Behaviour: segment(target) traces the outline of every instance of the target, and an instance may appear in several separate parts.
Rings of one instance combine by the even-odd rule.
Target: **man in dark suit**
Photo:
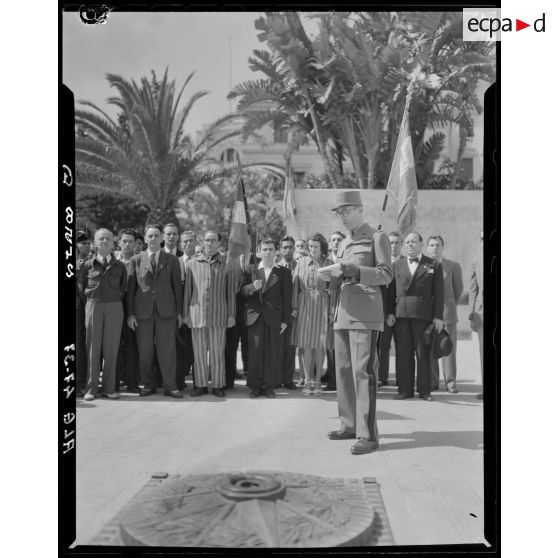
[[[382,298],[384,305],[384,315],[386,320],[384,323],[384,329],[379,336],[378,341],[378,361],[379,365],[378,372],[378,386],[383,386],[388,385],[389,369],[389,363],[391,343],[393,336],[393,327],[388,324],[387,319],[389,313],[388,286],[381,286]],[[401,256],[401,251],[402,239],[399,232],[395,231],[388,234],[391,252],[391,262],[392,266]]]
[[[278,368],[282,360],[283,343],[289,341],[283,337],[289,323],[291,310],[292,282],[291,272],[288,268],[275,265],[277,248],[274,239],[264,239],[259,246],[263,258],[254,265],[250,265],[245,272],[241,291],[245,304],[245,321],[247,325],[249,354],[248,364],[247,385],[251,388],[250,397],[266,396],[275,397],[273,387],[277,385],[280,372]]]
[[[178,228],[174,223],[169,223],[164,226],[163,231],[163,248],[165,252],[172,254],[179,258],[184,254],[178,247],[179,233]]]
[[[450,354],[441,358],[443,374],[447,391],[453,394],[457,393],[456,382],[456,374],[457,362],[456,358],[457,344],[457,305],[463,292],[463,284],[461,266],[456,262],[442,257],[444,249],[444,240],[440,235],[430,236],[427,242],[428,251],[430,256],[441,264],[444,278],[444,306],[443,321],[453,344],[453,349]],[[439,388],[439,367],[437,359],[431,358],[432,390]]]
[[[289,342],[291,336],[292,320],[289,320],[287,329],[284,334],[282,361],[280,369],[280,376],[278,380],[279,386],[285,387],[286,389],[295,390],[296,386],[294,382],[296,347]],[[297,263],[294,259],[295,242],[292,236],[284,236],[281,240],[280,248],[281,258],[276,265],[290,269],[292,275],[296,267]]]
[[[182,288],[179,262],[175,256],[161,250],[161,230],[158,225],[150,224],[145,227],[145,241],[148,249],[131,258],[127,297],[128,326],[136,331],[139,352],[140,374],[143,385],[139,396],[146,396],[156,392],[156,380],[153,368],[154,340],[157,345],[157,356],[163,379],[164,395],[182,399],[183,393],[176,388],[176,358],[175,335],[176,324],[182,325]]]
[[[399,399],[413,398],[414,394],[415,374],[415,353],[417,364],[417,385],[419,396],[426,401],[432,401],[431,392],[431,345],[424,344],[424,332],[432,322],[438,332],[443,329],[444,287],[442,268],[438,262],[422,254],[423,241],[420,233],[412,232],[405,239],[405,248],[407,257],[398,259],[393,265],[394,280],[388,288],[390,313],[388,317],[388,324],[394,327],[396,354],[396,374],[399,382],[398,393],[394,398]]]
[[[185,378],[194,367],[194,357],[191,328],[183,323],[181,327],[177,329],[177,344],[176,346],[177,356],[176,377],[177,389],[184,390],[186,385]],[[195,247],[197,240],[195,231],[187,230],[181,233],[180,238],[180,247],[183,251],[183,255],[179,257],[179,261],[181,272],[182,285],[184,284],[185,276],[185,269],[191,259],[195,257]]]
[[[246,266],[244,255],[241,255],[237,270],[235,272],[237,279],[235,287],[236,297],[236,312],[235,325],[226,329],[225,356],[225,369],[226,389],[234,389],[234,385],[237,374],[237,355],[239,342],[241,346],[241,355],[244,373],[247,373],[248,353],[248,345],[247,328],[244,319],[244,301],[241,292],[241,288],[244,270]]]
[[[469,317],[471,329],[477,333],[479,346],[481,369],[481,377],[483,377],[483,308],[483,290],[484,286],[483,271],[483,231],[480,232],[480,244],[477,255],[472,265],[469,288]],[[484,395],[481,393],[475,397],[482,400]]]
[[[121,337],[117,365],[118,375],[116,389],[119,390],[121,379],[126,384],[128,392],[139,393],[139,367],[137,341],[135,333],[130,329],[125,321],[123,321]],[[119,241],[120,251],[116,255],[116,259],[124,263],[129,274],[131,260],[134,255],[136,232],[132,229],[122,229],[119,233]],[[125,316],[127,315],[126,304],[126,298],[123,299]]]

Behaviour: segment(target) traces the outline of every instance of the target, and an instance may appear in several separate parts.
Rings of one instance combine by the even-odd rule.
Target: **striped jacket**
[[[238,284],[238,277],[234,268],[227,268],[225,258],[218,253],[210,260],[206,255],[201,255],[188,261],[185,267],[184,290],[184,318],[191,318],[191,328],[210,327],[227,327],[227,318],[235,317],[236,307],[236,292]]]

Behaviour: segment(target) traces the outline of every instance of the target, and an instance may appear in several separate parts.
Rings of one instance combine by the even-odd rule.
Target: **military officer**
[[[338,405],[341,429],[329,432],[328,437],[333,440],[357,438],[357,442],[350,448],[353,454],[370,453],[378,448],[378,435],[376,419],[376,345],[378,333],[384,328],[384,313],[380,286],[389,284],[393,276],[391,267],[390,246],[387,235],[374,229],[364,222],[362,201],[359,190],[351,190],[337,193],[334,211],[350,234],[340,243],[337,254],[341,275],[331,277],[330,287],[332,291],[339,291],[337,307],[334,316],[334,340]]]

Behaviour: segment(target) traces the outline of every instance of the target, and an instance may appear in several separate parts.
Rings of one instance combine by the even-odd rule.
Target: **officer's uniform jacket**
[[[337,254],[339,262],[356,264],[359,268],[360,274],[358,281],[348,279],[331,277],[330,289],[333,293],[338,292],[338,299],[334,319],[334,329],[354,329],[383,331],[384,315],[382,296],[380,286],[389,284],[393,276],[391,265],[391,254],[388,236],[365,223],[340,243]]]

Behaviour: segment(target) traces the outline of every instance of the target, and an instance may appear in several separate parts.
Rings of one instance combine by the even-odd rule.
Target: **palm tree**
[[[494,60],[485,44],[478,43],[468,46],[458,37],[461,31],[461,14],[435,12],[425,13],[405,12],[401,13],[313,13],[320,23],[319,32],[313,42],[307,37],[297,14],[268,14],[255,22],[260,40],[265,41],[271,51],[254,51],[254,57],[249,59],[251,69],[265,73],[266,78],[243,83],[234,88],[228,98],[239,98],[239,111],[267,100],[273,107],[251,113],[247,130],[252,132],[264,124],[290,127],[294,139],[287,149],[286,158],[290,155],[290,149],[311,137],[316,143],[329,180],[335,188],[343,184],[343,160],[350,160],[361,188],[385,187],[396,143],[409,83],[413,82],[410,122],[420,187],[428,182],[445,143],[445,134],[429,132],[438,126],[454,123],[464,126],[471,121],[473,108],[478,110],[474,92],[479,79],[493,80]]]
[[[207,91],[196,92],[181,106],[181,97],[195,72],[190,73],[177,95],[174,80],[170,80],[166,70],[161,80],[153,70],[151,81],[144,76],[138,84],[119,75],[107,74],[108,83],[117,90],[118,95],[108,98],[108,103],[118,108],[117,119],[112,118],[102,109],[88,101],[80,101],[82,106],[92,110],[76,110],[76,161],[78,196],[100,193],[106,193],[145,204],[151,210],[147,219],[163,223],[176,220],[177,203],[189,193],[214,180],[239,172],[239,164],[222,164],[211,155],[212,150],[228,139],[239,134],[241,122],[238,116],[226,116],[215,121],[195,139],[184,131],[186,121],[195,103],[206,95]],[[225,126],[231,123],[237,124],[232,128]]]

